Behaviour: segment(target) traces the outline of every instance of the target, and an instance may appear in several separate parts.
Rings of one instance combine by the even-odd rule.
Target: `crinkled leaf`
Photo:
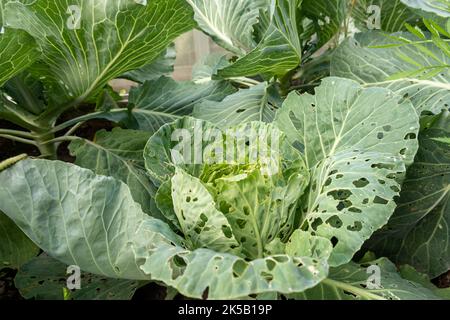
[[[387,259],[384,258],[360,265],[353,262],[330,270],[330,277],[314,288],[299,294],[293,295],[289,298],[315,300],[431,300],[436,300],[440,298],[432,292],[432,291],[418,283],[403,279],[398,273],[395,265]],[[371,266],[378,267],[380,271],[380,287],[374,288],[378,284],[370,281],[369,277],[374,274],[373,270],[367,268]],[[375,286],[370,290],[370,285]]]
[[[443,51],[433,43],[426,43],[422,45],[427,54],[411,45],[405,45],[397,47],[377,48],[372,47],[390,44],[398,45],[402,43],[398,40],[392,39],[380,33],[369,32],[355,35],[355,39],[348,39],[336,50],[332,62],[332,75],[353,79],[367,86],[382,86],[390,89],[412,102],[419,112],[428,111],[437,114],[444,110],[450,110],[450,88],[450,56],[445,55]],[[441,71],[431,77],[421,78],[422,74],[411,74],[411,71],[423,69],[426,73],[435,70]],[[407,33],[395,34],[408,39],[418,40]],[[440,65],[447,65],[447,67],[440,69]]]
[[[207,120],[221,128],[225,128],[247,122],[256,121],[260,121],[269,123],[273,121],[275,114],[275,108],[271,103],[269,89],[267,83],[262,83],[247,89],[242,89],[238,92],[232,95],[227,96],[224,100],[220,102],[207,100],[196,105],[194,109],[193,116],[197,118]]]
[[[253,27],[258,21],[259,11],[266,8],[268,0],[257,0],[253,1],[241,0],[230,0],[226,1],[220,0],[186,0],[192,7],[195,13],[194,17],[198,24],[199,28],[212,37],[219,45],[228,50],[239,55],[245,54],[255,46],[252,36],[253,32]]]
[[[316,90],[315,96],[307,94],[299,96],[294,92],[290,95],[277,115],[276,124],[287,135],[291,142],[303,151],[312,177],[308,193],[304,200],[303,217],[305,226],[309,231],[333,241],[334,249],[329,264],[336,266],[347,263],[373,232],[386,224],[395,207],[394,197],[399,194],[400,188],[398,181],[405,172],[405,164],[411,164],[418,147],[417,138],[419,124],[418,117],[411,103],[403,101],[387,89],[377,88],[364,89],[354,81],[337,78],[327,78]]]
[[[130,93],[129,101],[131,116],[137,123],[139,129],[154,133],[163,125],[174,121],[184,116],[191,115],[195,104],[200,103],[205,100],[219,102],[228,95],[233,93],[235,90],[229,83],[222,81],[211,81],[206,83],[198,84],[191,82],[177,82],[170,78],[163,77],[154,81],[149,81],[139,87],[132,89]]]
[[[447,0],[401,0],[403,3],[413,8],[420,9],[424,11],[433,13],[443,17],[450,17],[450,2]]]
[[[307,257],[292,257],[285,255],[278,255],[255,260],[248,262],[236,256],[204,249],[199,249],[191,252],[181,248],[167,245],[138,252],[138,258],[146,258],[142,269],[154,278],[177,289],[181,294],[200,299],[206,296],[210,299],[220,299],[225,300],[229,299],[242,298],[255,293],[261,293],[277,291],[285,293],[292,292],[299,292],[314,286],[326,277],[327,271],[326,259],[317,260]]]
[[[245,76],[268,75],[282,76],[299,65],[301,61],[302,53],[302,48],[300,38],[300,31],[298,28],[298,19],[300,19],[298,10],[302,0],[275,0],[275,7],[274,12],[271,18],[271,22],[261,42],[250,52],[231,65],[218,71],[218,75],[225,78]]]
[[[25,4],[16,1],[8,3],[5,7],[5,16],[10,27],[27,31],[34,37],[42,49],[43,54],[40,65],[37,71],[44,80],[50,92],[58,92],[58,96],[52,95],[54,105],[61,105],[73,102],[82,102],[96,95],[109,81],[128,71],[142,67],[158,57],[165,48],[179,35],[191,29],[194,25],[191,8],[182,0],[153,0],[142,4],[132,0],[111,1],[77,0],[68,3],[62,0],[42,0]]]
[[[5,267],[10,268],[18,268],[22,266],[22,264],[26,262],[38,254],[39,248],[15,225],[13,221],[1,212],[0,213],[0,269]]]
[[[239,170],[228,172],[226,171],[234,168],[226,165],[217,165],[206,166],[201,179],[211,185],[220,209],[226,216],[238,241],[242,245],[245,256],[254,258],[264,256],[267,247],[274,241],[286,242],[291,234],[295,226],[297,203],[309,183],[309,176],[303,159],[299,152],[293,148],[282,134],[273,126],[255,122],[237,127],[236,132],[242,133],[246,129],[253,130],[248,136],[248,140],[253,142],[249,149],[255,144],[255,148],[262,148],[261,143],[267,143],[270,152],[267,156],[272,159],[264,159],[262,155],[254,165],[245,166]],[[266,170],[263,169],[265,162],[269,163]],[[222,166],[223,174],[221,177],[219,166]],[[255,142],[259,140],[259,147]],[[262,140],[261,137],[268,137]]]
[[[111,132],[101,131],[96,134],[94,141],[82,139],[71,142],[69,148],[72,155],[76,157],[75,164],[85,168],[93,170],[96,174],[101,175],[110,176],[122,181],[128,185],[131,191],[134,200],[140,204],[145,212],[150,215],[159,218],[163,217],[157,208],[153,198],[156,193],[156,189],[153,185],[146,171],[144,162],[143,153],[144,148],[147,142],[150,137],[150,133],[142,131],[126,130],[116,128]]]
[[[214,199],[198,178],[190,176],[181,169],[176,169],[176,173],[171,180],[173,205],[179,224],[189,246],[193,250],[199,248],[207,248],[221,252],[233,252],[238,244],[232,233],[230,225],[222,212],[216,209]]]
[[[310,257],[293,257],[278,255],[248,262],[236,256],[205,249],[190,251],[185,248],[182,240],[163,222],[145,215],[133,200],[127,185],[112,178],[96,175],[90,171],[70,164],[55,161],[37,160],[24,160],[0,173],[0,197],[5,200],[0,203],[0,209],[5,212],[37,243],[48,253],[66,264],[77,265],[83,270],[104,276],[134,280],[147,279],[163,282],[189,297],[202,298],[206,291],[210,299],[226,299],[243,297],[253,294],[277,291],[284,293],[299,292],[316,285],[326,277],[328,268],[326,259],[314,259]]]
[[[450,147],[446,144],[433,139],[437,137],[450,137],[450,117],[442,114],[431,127],[422,131],[419,138],[420,146],[415,162],[409,169],[404,183],[396,212],[389,222],[388,226],[374,236],[373,243],[368,245],[378,252],[390,257],[399,263],[410,264],[420,271],[429,274],[432,278],[440,275],[450,269],[449,235],[450,215]]]
[[[15,279],[15,284],[23,297],[27,299],[46,300],[64,300],[64,290],[67,286],[67,281],[71,274],[66,272],[68,266],[50,257],[45,254],[41,254],[23,266],[19,271]],[[87,273],[81,272],[81,289],[70,291],[69,300],[130,300],[134,294],[139,285],[138,281],[107,278]]]
[[[208,122],[188,117],[186,117],[165,125],[149,139],[144,151],[145,165],[155,184],[159,186],[164,182],[170,179],[175,172],[175,166],[178,166],[190,174],[198,177],[201,173],[203,161],[203,152],[208,145],[215,141],[216,135],[222,140],[222,132],[217,129]],[[195,152],[195,150],[200,150],[200,152]]]

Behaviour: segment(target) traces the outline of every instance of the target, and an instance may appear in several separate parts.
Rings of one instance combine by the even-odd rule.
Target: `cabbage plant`
[[[180,296],[196,299],[448,299],[448,289],[439,289],[429,280],[449,271],[449,182],[450,27],[448,7],[431,1],[387,0],[360,1],[290,0],[183,0],[113,1],[73,0],[70,6],[63,0],[0,1],[0,139],[14,141],[13,158],[4,157],[7,148],[0,150],[0,203],[0,268],[19,269],[14,284],[26,299],[131,299],[139,289],[153,283],[167,288],[167,299]],[[227,52],[208,55],[195,64],[190,81],[177,81],[172,78],[176,56],[173,40],[196,27]],[[89,140],[81,129],[94,118],[109,122]],[[67,269],[82,271],[82,288],[69,290],[66,283]],[[131,79],[136,85],[126,94],[114,92],[110,80]],[[26,144],[34,148],[26,154],[17,151]],[[74,157],[73,161],[59,155],[64,151]]]

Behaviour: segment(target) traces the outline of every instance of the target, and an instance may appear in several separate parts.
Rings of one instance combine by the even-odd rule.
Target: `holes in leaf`
[[[248,267],[248,264],[243,260],[238,260],[234,262],[232,268],[233,273],[233,277],[238,278],[242,276],[244,274]]]
[[[287,263],[289,260],[289,258],[285,256],[276,256],[272,257],[272,259],[279,263]]]
[[[260,274],[263,279],[267,282],[269,283],[270,282],[273,280],[273,275],[270,273],[264,271],[263,270]]]
[[[244,206],[243,209],[244,215],[249,216],[250,214],[250,208],[248,206]]]
[[[360,231],[362,228],[362,223],[359,221],[355,221],[353,225],[351,226],[347,226],[347,229],[350,231]]]
[[[348,200],[343,200],[345,201],[340,201],[338,205],[336,207],[338,211],[341,211],[352,206],[353,204],[352,202]]]
[[[330,241],[332,244],[333,248],[336,247],[337,243],[338,245],[339,240],[334,236],[330,239]]]
[[[236,224],[237,222],[237,224],[240,229],[244,229],[247,223],[247,220],[241,219],[237,219]]]
[[[235,113],[239,113],[237,114],[242,113],[246,111],[246,109],[239,109],[235,111],[237,112]]]
[[[387,182],[381,179],[378,179],[378,181],[381,185],[385,185],[386,183]]]
[[[392,191],[393,189],[393,191],[398,193],[399,191],[400,193],[400,189],[396,186],[392,186],[390,187]]]
[[[335,199],[333,200],[345,200],[349,198],[352,194],[352,192],[348,190],[336,190],[327,193],[327,196],[331,196]]]
[[[383,130],[387,132],[391,131],[392,130],[392,126],[390,125],[385,125],[384,127],[383,125]]]
[[[352,207],[348,209],[349,212],[358,213],[362,213],[362,209],[361,211],[360,209],[355,207]]]
[[[378,196],[376,196],[373,202],[376,204],[380,204],[385,205],[389,203],[389,201]]]
[[[406,154],[407,148],[404,148],[400,150],[399,154],[404,156]]]
[[[325,182],[324,186],[327,187],[327,186],[331,185],[332,181],[333,180],[329,177]]]
[[[240,242],[243,243],[247,242],[246,241],[246,237],[241,237],[241,238]]]
[[[204,291],[202,295],[202,299],[205,300],[207,300],[209,295],[209,287],[207,287]]]
[[[353,185],[358,188],[362,188],[366,187],[369,183],[369,181],[365,178],[361,178],[361,179],[354,181],[353,180]]]
[[[317,231],[317,228],[321,225],[323,224],[323,220],[320,218],[318,218],[314,220],[311,224],[311,228],[315,231]]]
[[[326,223],[335,228],[341,228],[343,224],[342,220],[336,215],[335,215],[327,219]]]
[[[409,133],[405,136],[404,140],[412,140],[417,138],[417,135],[414,133]]]
[[[266,259],[266,264],[267,268],[269,271],[273,271],[274,270],[276,266],[276,262],[270,259]]]
[[[380,140],[384,138],[384,133],[383,132],[379,132],[377,135],[377,138]]]
[[[189,196],[186,197],[186,201],[188,204],[191,200],[191,197]]]
[[[232,232],[231,228],[229,226],[223,225],[221,229],[222,229],[223,234],[228,238],[232,238],[233,235]]]
[[[344,177],[345,176],[341,174],[337,174],[339,175],[336,175],[336,179],[340,179]]]
[[[371,168],[381,169],[385,169],[392,170],[394,169],[394,165],[392,164],[387,164],[379,163],[375,163],[377,164],[373,164],[372,163]]]

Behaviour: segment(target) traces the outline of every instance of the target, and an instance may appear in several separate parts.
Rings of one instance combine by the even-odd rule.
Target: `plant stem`
[[[372,293],[370,291],[359,288],[350,284],[338,281],[336,281],[328,278],[322,281],[322,283],[333,287],[334,287],[353,293],[362,297],[365,298],[373,300],[386,300],[386,299],[382,297]]]
[[[54,160],[57,158],[57,148],[55,144],[53,143],[48,143],[48,141],[50,141],[55,138],[54,134],[52,133],[46,133],[44,134],[39,136],[36,139],[37,146],[42,156],[42,157]]]
[[[14,130],[4,129],[0,129],[0,134],[10,135],[18,137],[33,139],[34,137],[31,133],[23,131]]]
[[[23,138],[18,137],[13,135],[4,134],[0,134],[0,137],[3,138],[14,141],[26,144],[37,146],[37,143],[34,141]]]

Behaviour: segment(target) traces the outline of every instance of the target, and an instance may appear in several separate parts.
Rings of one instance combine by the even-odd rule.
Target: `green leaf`
[[[395,265],[385,258],[382,258],[374,261],[362,264],[350,263],[337,268],[331,268],[329,278],[325,280],[319,285],[314,288],[299,294],[293,295],[290,298],[310,300],[431,300],[436,300],[440,298],[426,287],[418,283],[403,279],[398,273]],[[376,283],[369,282],[369,278],[374,272],[367,268],[371,266],[378,267],[380,271],[380,287],[376,288],[370,289],[370,285],[376,286]]]
[[[439,288],[434,285],[431,281],[429,277],[425,274],[420,273],[412,267],[408,265],[400,266],[399,271],[402,277],[402,278],[415,282],[432,291],[435,295],[447,300],[450,300],[450,288]]]
[[[302,53],[302,48],[300,38],[300,31],[298,28],[298,10],[302,0],[276,0],[275,5],[274,12],[271,18],[271,22],[262,40],[251,52],[239,59],[233,64],[217,72],[220,77],[228,78],[244,76],[269,75],[282,76],[299,65],[301,61]]]
[[[71,154],[76,157],[75,164],[85,168],[93,170],[96,174],[101,175],[110,176],[127,184],[131,191],[134,200],[142,206],[143,211],[152,216],[159,218],[163,217],[157,208],[153,198],[156,193],[156,189],[153,185],[146,171],[144,162],[143,153],[144,148],[147,142],[150,137],[150,133],[142,131],[126,130],[116,128],[111,132],[101,131],[97,132],[94,141],[82,139],[73,141],[69,146]]]
[[[0,173],[0,197],[5,200],[0,203],[0,210],[5,212],[35,241],[48,253],[66,264],[77,265],[83,270],[108,277],[125,279],[162,281],[186,296],[201,299],[206,293],[210,299],[232,299],[260,293],[278,291],[284,293],[299,292],[316,285],[326,277],[328,268],[326,258],[294,257],[279,255],[248,261],[236,256],[207,249],[189,250],[184,247],[183,241],[163,222],[145,215],[131,197],[130,191],[126,185],[109,177],[99,176],[88,170],[64,162],[41,160],[24,160]]]
[[[205,187],[204,187],[199,179],[189,175],[181,169],[176,169],[175,174],[171,180],[172,190],[172,197],[175,212],[182,231],[191,250],[202,248],[207,248],[222,252],[228,252],[232,253],[238,247],[238,243],[232,234],[230,224],[222,213],[216,209],[214,199]]]
[[[318,260],[307,257],[292,257],[285,255],[277,255],[256,260],[248,261],[233,255],[220,253],[205,249],[199,249],[193,252],[169,246],[161,247],[151,252],[143,252],[137,257],[146,259],[142,269],[167,285],[174,287],[182,294],[199,299],[203,298],[227,300],[246,297],[254,293],[281,292],[285,293],[292,292],[299,292],[314,286],[326,277],[327,269],[325,259]]]
[[[443,17],[450,17],[450,4],[448,0],[401,0],[403,3],[413,8],[415,8],[420,9],[424,11],[433,13]]]
[[[329,265],[338,266],[347,263],[374,231],[385,225],[395,208],[394,197],[398,195],[400,190],[399,180],[405,172],[405,165],[411,164],[418,147],[417,138],[419,126],[418,117],[411,103],[403,101],[389,90],[381,88],[364,89],[354,81],[337,78],[327,78],[316,90],[315,96],[307,94],[300,96],[292,92],[278,113],[275,122],[280,129],[285,132],[291,142],[303,151],[312,177],[308,193],[304,198],[303,228],[333,242],[334,248]]]
[[[12,30],[6,25],[4,9],[5,5],[5,1],[3,0],[0,3],[0,87],[3,86],[6,81],[12,78],[31,65],[41,54],[34,39],[30,35],[25,32],[17,30]]]
[[[226,2],[219,0],[186,0],[192,7],[195,13],[194,17],[198,24],[199,28],[209,35],[222,47],[238,55],[243,55],[254,47],[254,42],[252,38],[253,31],[253,27],[258,21],[259,11],[266,8],[268,1],[264,0],[249,1],[243,0],[230,0]]]
[[[218,70],[226,67],[230,65],[230,63],[227,58],[227,55],[222,53],[214,53],[206,56],[193,67],[192,78],[195,83],[202,83],[210,81],[216,76]]]
[[[5,268],[12,268],[16,269],[22,266],[26,262],[38,254],[39,248],[17,227],[13,221],[1,212],[0,213],[0,269]]]
[[[160,79],[146,82],[141,86],[131,90],[129,98],[129,106],[132,117],[137,124],[138,129],[154,133],[163,125],[174,121],[184,116],[191,115],[195,104],[200,103],[205,100],[219,102],[228,95],[233,93],[235,90],[230,84],[224,81],[210,81],[205,83],[199,84],[192,82],[177,82],[170,78],[162,77]]]
[[[197,118],[209,121],[220,128],[225,128],[247,122],[256,121],[260,121],[269,123],[273,121],[275,114],[275,109],[270,100],[269,88],[267,83],[262,83],[247,89],[242,89],[238,92],[228,96],[221,102],[206,100],[196,105],[194,109],[193,116]]]
[[[155,184],[159,186],[166,181],[170,180],[175,172],[175,167],[178,166],[190,174],[196,177],[200,176],[203,165],[203,153],[193,152],[193,148],[200,148],[202,152],[210,143],[215,141],[217,135],[222,138],[223,133],[218,131],[211,123],[188,117],[184,117],[172,123],[166,124],[150,138],[144,150],[145,165]]]
[[[284,135],[272,125],[254,122],[234,128],[241,139],[247,138],[255,149],[264,147],[263,142],[270,151],[266,156],[271,158],[266,160],[261,153],[255,163],[248,161],[237,161],[238,165],[222,164],[211,164],[204,167],[201,178],[211,189],[221,210],[230,223],[233,233],[240,244],[246,257],[255,258],[265,256],[267,247],[274,241],[286,242],[296,226],[296,212],[298,200],[304,192],[309,182],[309,176],[303,159],[300,153],[291,146]],[[232,135],[223,140],[225,146]],[[266,141],[259,139],[267,137]],[[259,140],[259,144],[253,143]]]
[[[408,23],[412,25],[416,25],[421,21],[420,16],[415,13],[416,12],[401,2],[401,0],[360,0],[355,3],[352,13],[353,18],[355,19],[355,23],[359,30],[371,30],[376,29],[376,22],[380,21],[380,30],[387,32],[395,32],[405,30],[405,23]]]
[[[173,72],[176,59],[176,54],[175,47],[173,44],[160,54],[160,55],[156,60],[136,70],[129,71],[120,77],[123,78],[143,84],[145,81],[156,80],[162,76],[170,76]]]
[[[10,217],[37,245],[52,256],[68,265],[77,265],[85,271],[113,278],[122,278],[136,280],[147,278],[136,264],[131,244],[139,225],[147,216],[134,201],[128,188],[124,183],[109,177],[95,175],[92,171],[61,162],[55,162],[40,160],[23,160],[12,167],[0,173],[0,196],[2,200],[0,210]]]
[[[25,299],[48,300],[64,300],[63,288],[67,288],[67,279],[72,275],[67,273],[67,266],[45,254],[41,254],[23,266],[19,271],[15,279],[15,284],[21,294]],[[70,291],[69,300],[130,300],[134,294],[139,285],[139,281],[112,279],[81,272],[81,289]]]
[[[75,0],[68,5],[67,1],[41,0],[28,3],[10,2],[5,7],[5,16],[9,27],[26,31],[35,38],[43,53],[38,71],[46,84],[49,92],[58,92],[58,96],[52,94],[52,106],[71,105],[92,99],[109,81],[131,70],[137,69],[158,58],[162,51],[179,35],[191,29],[194,25],[191,8],[182,0],[153,0],[144,5],[131,0],[122,0],[118,1],[108,0],[101,3],[93,0]]]
[[[418,75],[413,73],[413,78],[404,72],[415,71],[423,68],[424,75],[434,68],[440,68],[446,65],[450,65],[450,56],[446,56],[436,45],[431,42],[421,45],[422,50],[418,50],[414,45],[406,45],[401,41],[390,38],[378,33],[371,32],[356,35],[354,39],[348,39],[336,50],[332,62],[332,75],[353,79],[367,86],[382,86],[390,89],[412,102],[419,112],[427,111],[437,114],[444,110],[450,109],[449,103],[450,95],[450,68],[445,68],[439,73],[423,79]],[[396,34],[405,39],[416,39],[413,35],[406,33]],[[395,44],[395,47],[377,48],[373,46],[382,46],[387,44]],[[441,61],[436,61],[436,56]]]
[[[336,0],[332,1],[322,0],[304,0],[302,6],[302,10],[306,16],[313,21],[314,29],[317,34],[318,47],[322,47],[324,45],[334,37],[339,34],[348,13],[349,2],[345,0]]]
[[[396,212],[385,229],[375,235],[370,246],[379,253],[383,253],[399,263],[412,265],[420,272],[426,273],[433,278],[449,270],[450,266],[450,254],[448,250],[449,241],[450,209],[450,159],[449,146],[443,142],[435,141],[437,137],[450,137],[450,116],[443,114],[434,123],[430,128],[424,129],[419,137],[420,147],[415,162],[409,169],[403,187]]]

